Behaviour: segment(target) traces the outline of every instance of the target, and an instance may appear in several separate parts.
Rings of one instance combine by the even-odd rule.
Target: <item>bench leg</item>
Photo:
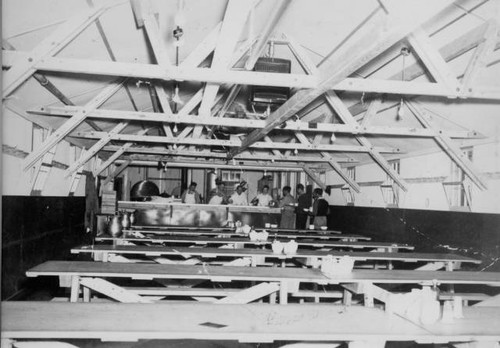
[[[284,281],[280,282],[279,298],[280,304],[287,304],[288,296],[288,283],[285,281]]]
[[[84,286],[83,289],[83,302],[87,302],[87,303],[91,301],[91,292],[90,288]]]
[[[71,289],[70,302],[78,302],[79,296],[79,294],[80,280],[78,276],[73,276],[71,282]]]

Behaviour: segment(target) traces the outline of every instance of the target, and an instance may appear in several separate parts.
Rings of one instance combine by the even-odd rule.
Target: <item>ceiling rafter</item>
[[[375,147],[371,143],[366,137],[355,135],[356,140],[363,146],[366,148],[370,156],[389,177],[400,187],[405,191],[407,191],[407,187],[405,182],[399,175],[390,165]],[[327,102],[334,110],[344,123],[354,125],[358,125],[353,116],[345,105],[341,100],[334,92],[330,91],[325,96]]]
[[[359,185],[347,175],[341,167],[339,163],[338,163],[327,153],[321,151],[321,156],[326,159],[332,168],[350,187],[357,192],[361,192],[360,191]],[[295,132],[295,135],[300,142],[304,145],[312,144],[307,137],[303,133],[299,132]],[[310,176],[310,174],[306,171]]]
[[[234,156],[245,149],[291,117],[312,101],[330,89],[357,69],[401,39],[415,28],[447,6],[451,2],[447,1],[428,3],[424,11],[421,3],[418,2],[419,10],[417,10],[417,2],[405,2],[406,8],[402,8],[394,0],[387,3],[391,11],[390,15],[379,14],[374,16],[364,25],[365,34],[347,49],[339,53],[330,55],[325,63],[321,67],[320,72],[322,76],[321,81],[316,89],[299,91],[268,117],[266,128],[254,131],[246,137],[240,148],[231,150],[230,155]],[[409,16],[412,6],[416,12]],[[379,30],[383,27],[388,30]]]
[[[123,154],[129,150],[131,149],[134,144],[134,143],[130,142],[128,142],[119,147],[116,147],[113,154],[103,163],[93,171],[93,176],[97,176],[105,170],[116,160]],[[145,135],[152,128],[146,128],[148,129],[144,129],[137,133],[139,135]],[[108,151],[109,151],[109,147],[108,150],[106,150],[105,146],[102,150]]]
[[[422,28],[418,28],[408,36],[408,41],[424,64],[426,68],[435,80],[438,85],[445,86],[450,93],[451,96],[456,93],[461,93],[461,87],[457,78],[437,48],[434,47],[429,36]]]
[[[86,104],[84,108],[76,113],[60,127],[56,130],[43,142],[39,148],[35,150],[26,157],[23,163],[23,167],[26,169],[30,167],[48,151],[70,133],[87,118],[88,114],[100,106],[120,89],[127,79],[121,79],[117,82],[113,82],[106,88],[89,102]]]
[[[189,125],[198,123],[207,126],[217,126],[238,127],[250,129],[259,129],[265,127],[265,120],[247,119],[227,118],[223,120],[217,117],[204,117],[189,115],[183,113],[169,115],[160,113],[127,111],[106,109],[97,109],[88,113],[87,117],[106,120],[124,120],[148,122],[164,122]],[[382,126],[364,126],[357,124],[347,124],[324,122],[306,122],[302,121],[289,121],[280,129],[293,131],[298,130],[309,133],[340,133],[358,135],[384,135],[391,136],[395,135],[413,137],[434,137],[438,132],[432,129]],[[30,114],[35,114],[51,116],[59,116],[70,117],[77,112],[83,110],[83,107],[71,107],[46,106],[27,110]],[[438,131],[452,138],[473,139],[484,137],[474,130],[447,130],[443,129]]]
[[[96,19],[110,7],[112,3],[107,4],[107,5],[91,9],[70,18],[62,24],[58,26],[56,30],[21,59],[17,60],[3,76],[3,98],[7,97],[32,75],[37,70],[35,67],[36,63],[45,58],[56,54],[76,37]]]
[[[479,189],[484,190],[488,187],[485,184],[471,162],[465,156],[462,151],[449,137],[442,135],[437,135],[434,139],[457,166],[476,184]],[[418,102],[410,101],[407,104],[409,108],[415,116],[422,124],[425,128],[434,128],[434,126],[426,111],[422,108]]]
[[[170,139],[163,136],[140,136],[132,134],[115,134],[111,136],[111,140],[119,141],[152,143],[167,144],[178,144],[197,145],[216,146],[237,147],[241,146],[242,141],[238,139],[228,140],[207,139],[193,138],[185,138],[181,139],[177,138]],[[360,152],[365,153],[370,151],[365,147],[354,145],[328,145],[322,144],[315,146],[313,144],[305,145],[291,143],[277,142],[270,143],[264,142],[256,142],[250,147],[264,149],[272,148],[293,150],[316,151],[349,152]],[[99,139],[107,133],[103,132],[90,131],[92,132],[76,132],[71,134],[71,136],[86,139]],[[388,147],[375,147],[377,151],[385,153],[400,153],[399,149]]]
[[[463,94],[468,95],[472,93],[474,88],[475,88],[474,83],[478,75],[486,66],[488,58],[494,50],[497,42],[497,38],[499,33],[498,29],[499,25],[498,21],[492,19],[487,22],[487,26],[484,35],[485,40],[476,47],[476,49],[467,66],[463,77],[461,81]]]
[[[229,0],[226,9],[220,32],[211,65],[211,69],[229,69],[231,60],[236,47],[237,41],[242,31],[250,11],[255,6],[256,0],[250,0],[243,2],[236,0]],[[212,108],[219,89],[219,84],[208,83],[205,87],[202,101],[200,107],[200,114],[209,114]],[[203,129],[202,126],[196,125],[193,131],[193,137],[200,137]]]
[[[114,134],[118,134],[126,128],[129,124],[129,122],[120,122],[115,126],[93,145],[87,150],[82,149],[82,153],[80,157],[76,162],[72,163],[66,171],[66,177],[74,174],[101,150],[104,146],[110,142],[111,138]]]
[[[132,147],[132,145],[125,148],[120,155],[124,153],[152,154],[163,155],[177,155],[181,156],[214,158],[227,159],[225,153],[216,152],[212,152],[208,150],[196,151],[185,151],[179,150],[175,151],[171,151],[164,148],[150,147]],[[264,154],[252,154],[245,152],[240,154],[233,159],[237,160],[241,159],[252,160],[281,161],[300,162],[326,162],[328,161],[320,157],[299,155],[293,158],[277,155],[279,156]],[[114,156],[116,152],[122,150],[122,147],[114,145],[109,145],[103,148],[103,151],[110,151],[114,152],[112,156]],[[348,163],[352,164],[358,162],[350,158],[346,158],[338,157],[334,160],[340,163]]]
[[[325,184],[320,178],[313,170],[310,166],[306,165],[303,165],[301,166],[303,170],[319,187],[324,190],[326,189],[326,185]]]
[[[439,52],[445,61],[449,62],[459,57],[470,50],[474,48],[479,44],[484,41],[484,34],[487,26],[487,22],[478,26],[443,46],[439,50]],[[422,65],[417,62],[405,68],[405,81],[412,81],[426,73]],[[365,111],[367,107],[367,103],[358,103],[348,108],[353,115],[357,115]],[[390,77],[390,80],[400,80],[403,71],[400,71]],[[500,33],[498,33],[494,50],[499,49],[500,47]]]

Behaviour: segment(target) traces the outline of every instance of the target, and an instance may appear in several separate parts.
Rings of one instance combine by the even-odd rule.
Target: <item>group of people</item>
[[[280,228],[287,228],[306,229],[308,217],[316,229],[327,225],[327,218],[329,206],[328,202],[322,198],[324,191],[320,188],[313,189],[312,202],[311,201],[311,196],[305,193],[304,185],[298,184],[296,188],[297,199],[292,195],[290,186],[284,186],[282,189],[282,198],[274,197],[269,193],[269,186],[265,185],[260,192],[250,203],[265,207],[277,207],[282,209],[282,214]],[[249,204],[243,185],[238,185],[231,196],[227,196],[225,192],[225,186],[223,182],[218,182],[216,188],[209,192],[209,197],[208,204],[214,205],[227,204],[244,206]],[[196,191],[197,183],[192,182],[187,190],[184,191],[181,197],[182,203],[193,204],[201,203],[201,195]]]

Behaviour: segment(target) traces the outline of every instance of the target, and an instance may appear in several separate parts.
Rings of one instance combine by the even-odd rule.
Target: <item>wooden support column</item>
[[[84,109],[76,113],[67,121],[48,137],[39,148],[26,157],[23,164],[25,169],[30,167],[48,151],[84,121],[88,114],[90,112],[97,108],[118,91],[125,80],[121,79],[118,83],[113,83],[102,91],[98,96],[85,105]]]
[[[391,14],[377,13],[365,24],[365,34],[347,49],[337,51],[328,57],[325,64],[320,67],[321,78],[317,88],[310,90],[302,90],[298,92],[267,118],[266,126],[262,129],[253,131],[243,141],[240,147],[232,150],[230,154],[233,156],[245,150],[272,130],[294,115],[315,99],[332,88],[338,83],[369,61],[384,51],[396,42],[400,40],[413,30],[449,5],[450,1],[427,2],[425,7],[418,1],[405,2],[404,8],[395,1],[385,2],[385,7]]]
[[[34,67],[38,62],[46,57],[55,55],[76,37],[107,9],[111,5],[107,5],[84,12],[70,18],[62,24],[48,37],[40,43],[26,56],[21,60],[17,61],[8,71],[4,73],[3,80],[3,98],[6,98],[37,70]]]

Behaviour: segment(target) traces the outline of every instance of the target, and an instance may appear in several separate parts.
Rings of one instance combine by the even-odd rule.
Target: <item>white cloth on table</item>
[[[218,195],[214,195],[210,200],[208,203],[208,204],[213,205],[218,205],[222,204],[223,198],[223,197]]]

